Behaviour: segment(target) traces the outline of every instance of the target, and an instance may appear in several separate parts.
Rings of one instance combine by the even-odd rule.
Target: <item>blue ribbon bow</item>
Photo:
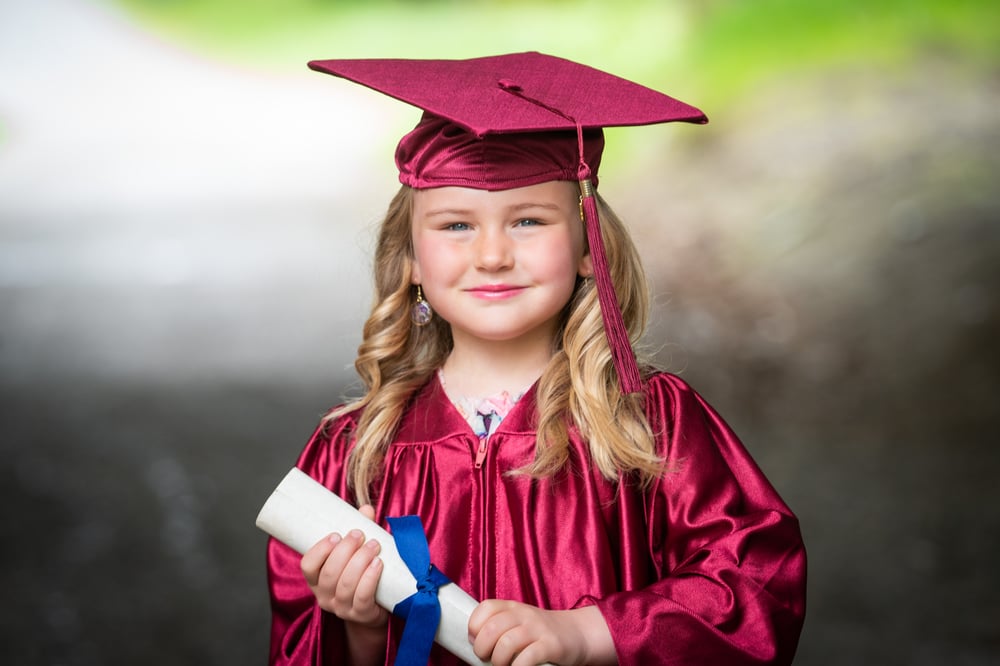
[[[422,522],[418,516],[412,515],[387,519],[400,555],[417,582],[417,592],[396,605],[392,612],[406,621],[394,666],[426,666],[440,621],[441,611],[437,588],[452,581],[430,563],[429,549]]]

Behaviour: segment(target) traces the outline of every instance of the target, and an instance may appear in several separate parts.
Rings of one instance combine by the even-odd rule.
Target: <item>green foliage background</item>
[[[260,66],[278,67],[320,57],[428,57],[459,58],[522,50],[540,50],[586,62],[682,94],[721,103],[758,82],[780,74],[849,65],[876,65],[905,71],[914,58],[930,52],[964,60],[977,70],[995,64],[1000,54],[1000,3],[983,0],[746,0],[575,2],[554,0],[486,2],[376,0],[372,2],[315,0],[118,0],[140,17],[170,34],[220,56]]]

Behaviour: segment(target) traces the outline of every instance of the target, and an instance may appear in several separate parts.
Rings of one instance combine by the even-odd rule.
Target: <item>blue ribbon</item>
[[[417,592],[397,604],[392,612],[406,621],[394,666],[426,666],[440,621],[441,611],[437,588],[451,581],[431,563],[428,545],[422,522],[418,516],[413,515],[387,519],[400,555],[417,582]]]

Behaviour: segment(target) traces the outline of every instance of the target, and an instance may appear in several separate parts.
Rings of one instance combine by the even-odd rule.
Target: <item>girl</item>
[[[461,61],[320,61],[310,66],[374,88],[425,109],[424,118],[396,149],[402,186],[379,231],[375,261],[376,297],[355,365],[367,390],[361,398],[334,410],[321,424],[298,460],[300,468],[383,524],[387,517],[416,514],[424,521],[432,563],[481,602],[469,621],[469,636],[477,656],[494,664],[788,664],[794,655],[804,613],[805,556],[797,521],[720,417],[681,379],[636,363],[631,344],[645,327],[648,299],[638,254],[622,223],[594,191],[605,126],[673,121],[705,122],[701,112],[662,94],[570,61],[529,53]],[[273,664],[391,664],[403,624],[373,603],[381,568],[378,543],[354,533],[325,538],[302,557],[275,541],[269,542],[268,561],[273,614],[270,657]],[[432,664],[458,663],[435,646]]]

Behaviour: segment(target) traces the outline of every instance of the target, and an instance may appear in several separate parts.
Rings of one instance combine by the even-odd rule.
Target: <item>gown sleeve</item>
[[[268,584],[272,614],[269,664],[273,666],[310,666],[314,664],[350,664],[346,649],[346,641],[343,622],[319,607],[303,576],[300,566],[301,555],[271,537],[267,547]],[[346,486],[345,467],[352,423],[349,416],[321,424],[305,447],[296,466],[349,502],[354,499]]]
[[[597,604],[611,632],[621,664],[724,664],[728,665],[789,664],[793,658],[804,617],[806,560],[798,522],[729,428],[708,404],[680,379],[669,375],[656,375],[649,382],[647,413],[669,467],[644,498],[643,536],[649,549],[651,585],[584,601]]]

